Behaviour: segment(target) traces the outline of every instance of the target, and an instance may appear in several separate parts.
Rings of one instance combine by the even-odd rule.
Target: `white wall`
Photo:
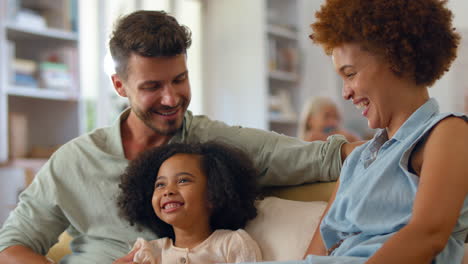
[[[338,101],[340,96],[336,90],[338,79],[332,65],[331,58],[325,54],[322,47],[313,43],[309,36],[312,31],[310,26],[315,20],[314,14],[320,7],[322,0],[316,0],[312,1],[308,0],[302,0],[301,4],[304,8],[300,10],[300,20],[302,21],[300,31],[300,47],[303,56],[302,79],[301,81],[304,86],[302,90],[302,96],[304,99],[315,95],[332,97]]]
[[[468,103],[468,15],[468,0],[452,0],[448,2],[448,6],[454,14],[454,25],[462,35],[462,42],[459,48],[457,58],[448,72],[434,86],[429,89],[430,95],[438,100],[442,112],[450,111],[463,112],[463,105]],[[303,49],[306,53],[305,67],[311,74],[305,73],[304,85],[310,85],[310,89],[304,89],[303,97],[306,98],[311,95],[322,95],[332,97],[339,105],[344,116],[344,126],[349,129],[360,134],[370,134],[374,131],[367,127],[367,120],[361,116],[351,103],[344,101],[341,96],[341,89],[342,83],[332,68],[330,58],[324,55],[323,51],[315,45],[310,45],[310,41],[304,41]],[[309,24],[313,23],[314,13],[320,6],[323,0],[304,0],[306,7],[303,14],[305,23],[303,30],[308,30]]]
[[[204,85],[203,96],[203,112],[212,118],[222,120],[230,124],[237,124],[262,128],[267,128],[267,76],[265,64],[266,54],[266,44],[264,26],[266,9],[264,0],[204,0],[203,15],[204,19],[203,76]],[[302,86],[298,103],[303,104],[305,99],[313,95],[322,95],[334,98],[341,108],[345,122],[345,127],[361,134],[372,134],[373,131],[367,128],[367,120],[361,116],[351,103],[344,101],[341,96],[341,81],[333,69],[330,57],[325,55],[321,47],[314,45],[308,37],[311,31],[310,25],[314,20],[315,11],[319,9],[324,0],[298,0],[303,7],[298,14],[303,22],[299,30],[301,35],[300,48],[303,61],[301,68],[302,72],[300,81]],[[442,111],[460,111],[464,92],[468,97],[468,73],[468,43],[459,50],[459,56],[451,70],[430,90],[430,94],[438,99]],[[468,0],[450,0],[448,5],[455,15],[454,24],[459,30],[464,32],[464,38],[468,39],[468,7]]]
[[[452,65],[449,72],[446,73],[443,78],[436,83],[433,87],[429,89],[430,95],[438,100],[442,112],[451,111],[462,112],[464,111],[463,106],[468,95],[468,15],[468,1],[464,0],[453,0],[448,2],[448,6],[454,14],[454,25],[458,32],[462,33],[462,41],[458,51],[458,56]]]
[[[468,15],[467,17],[468,9],[468,1],[464,0],[450,0],[448,3],[448,7],[451,9],[454,14],[454,24],[458,27],[464,28],[468,28]]]
[[[210,118],[221,120],[232,125],[239,125],[267,129],[266,84],[266,45],[264,25],[265,17],[264,1],[254,0],[205,0],[204,5],[204,33],[203,37],[204,41],[203,55],[204,61],[204,105],[204,111]]]
[[[209,117],[227,122],[229,124],[236,124],[264,129],[268,128],[268,107],[267,103],[268,97],[267,56],[265,22],[266,24],[266,0],[204,0],[204,57],[204,111]],[[326,95],[336,98],[337,79],[332,67],[330,59],[319,46],[314,45],[308,37],[311,31],[309,26],[313,21],[315,10],[319,8],[323,0],[298,0],[301,7],[299,14],[301,21],[299,31],[300,38],[301,74],[301,86],[297,101],[299,105],[295,110],[300,110],[305,100],[309,97],[316,94]]]
[[[189,72],[189,77],[191,88],[192,97],[189,109],[195,114],[199,114],[203,113],[203,98],[202,67],[203,63],[202,50],[202,37],[203,31],[201,23],[201,14],[202,2],[198,0],[178,0],[173,12],[180,24],[187,26],[192,31],[192,44],[187,53],[188,56],[187,61]]]
[[[300,12],[301,20],[303,21],[301,29],[301,49],[303,52],[304,59],[302,83],[303,87],[301,96],[302,100],[301,104],[304,104],[306,99],[312,96],[324,96],[332,98],[337,104],[343,116],[344,123],[344,127],[360,135],[372,134],[372,130],[368,128],[366,119],[355,108],[350,102],[344,101],[341,95],[342,81],[334,70],[330,56],[326,55],[322,47],[313,43],[308,36],[312,31],[309,25],[315,22],[315,12],[319,9],[324,0],[301,0],[304,8]]]

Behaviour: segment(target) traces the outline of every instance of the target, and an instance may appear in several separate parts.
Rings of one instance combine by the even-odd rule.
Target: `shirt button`
[[[180,263],[185,264],[187,262],[186,258],[182,257],[180,259]]]

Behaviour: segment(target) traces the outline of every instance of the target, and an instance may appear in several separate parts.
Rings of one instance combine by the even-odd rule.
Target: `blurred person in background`
[[[315,97],[311,97],[305,104],[299,120],[299,132],[298,137],[305,141],[326,140],[328,136],[336,134],[343,135],[350,142],[358,141],[362,139],[355,134],[342,128],[342,122],[341,115],[335,102],[331,99],[327,97],[321,97],[317,96]]]

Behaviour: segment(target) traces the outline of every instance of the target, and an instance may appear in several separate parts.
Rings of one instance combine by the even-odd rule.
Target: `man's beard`
[[[178,119],[174,120],[166,121],[166,127],[165,129],[158,127],[153,124],[152,119],[153,115],[157,114],[151,111],[148,111],[144,112],[138,109],[132,107],[132,110],[136,115],[145,125],[156,133],[163,136],[172,136],[176,134],[178,130],[182,127],[182,121],[179,126],[177,123],[179,121]],[[185,114],[185,109],[186,108],[182,107],[183,111]]]

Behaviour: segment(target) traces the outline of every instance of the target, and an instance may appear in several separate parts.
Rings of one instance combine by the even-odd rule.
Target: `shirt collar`
[[[437,102],[434,98],[430,98],[430,99],[415,111],[404,123],[398,130],[393,137],[396,140],[400,141],[405,139],[418,127],[423,123],[430,119],[434,115],[439,113],[439,106]]]

